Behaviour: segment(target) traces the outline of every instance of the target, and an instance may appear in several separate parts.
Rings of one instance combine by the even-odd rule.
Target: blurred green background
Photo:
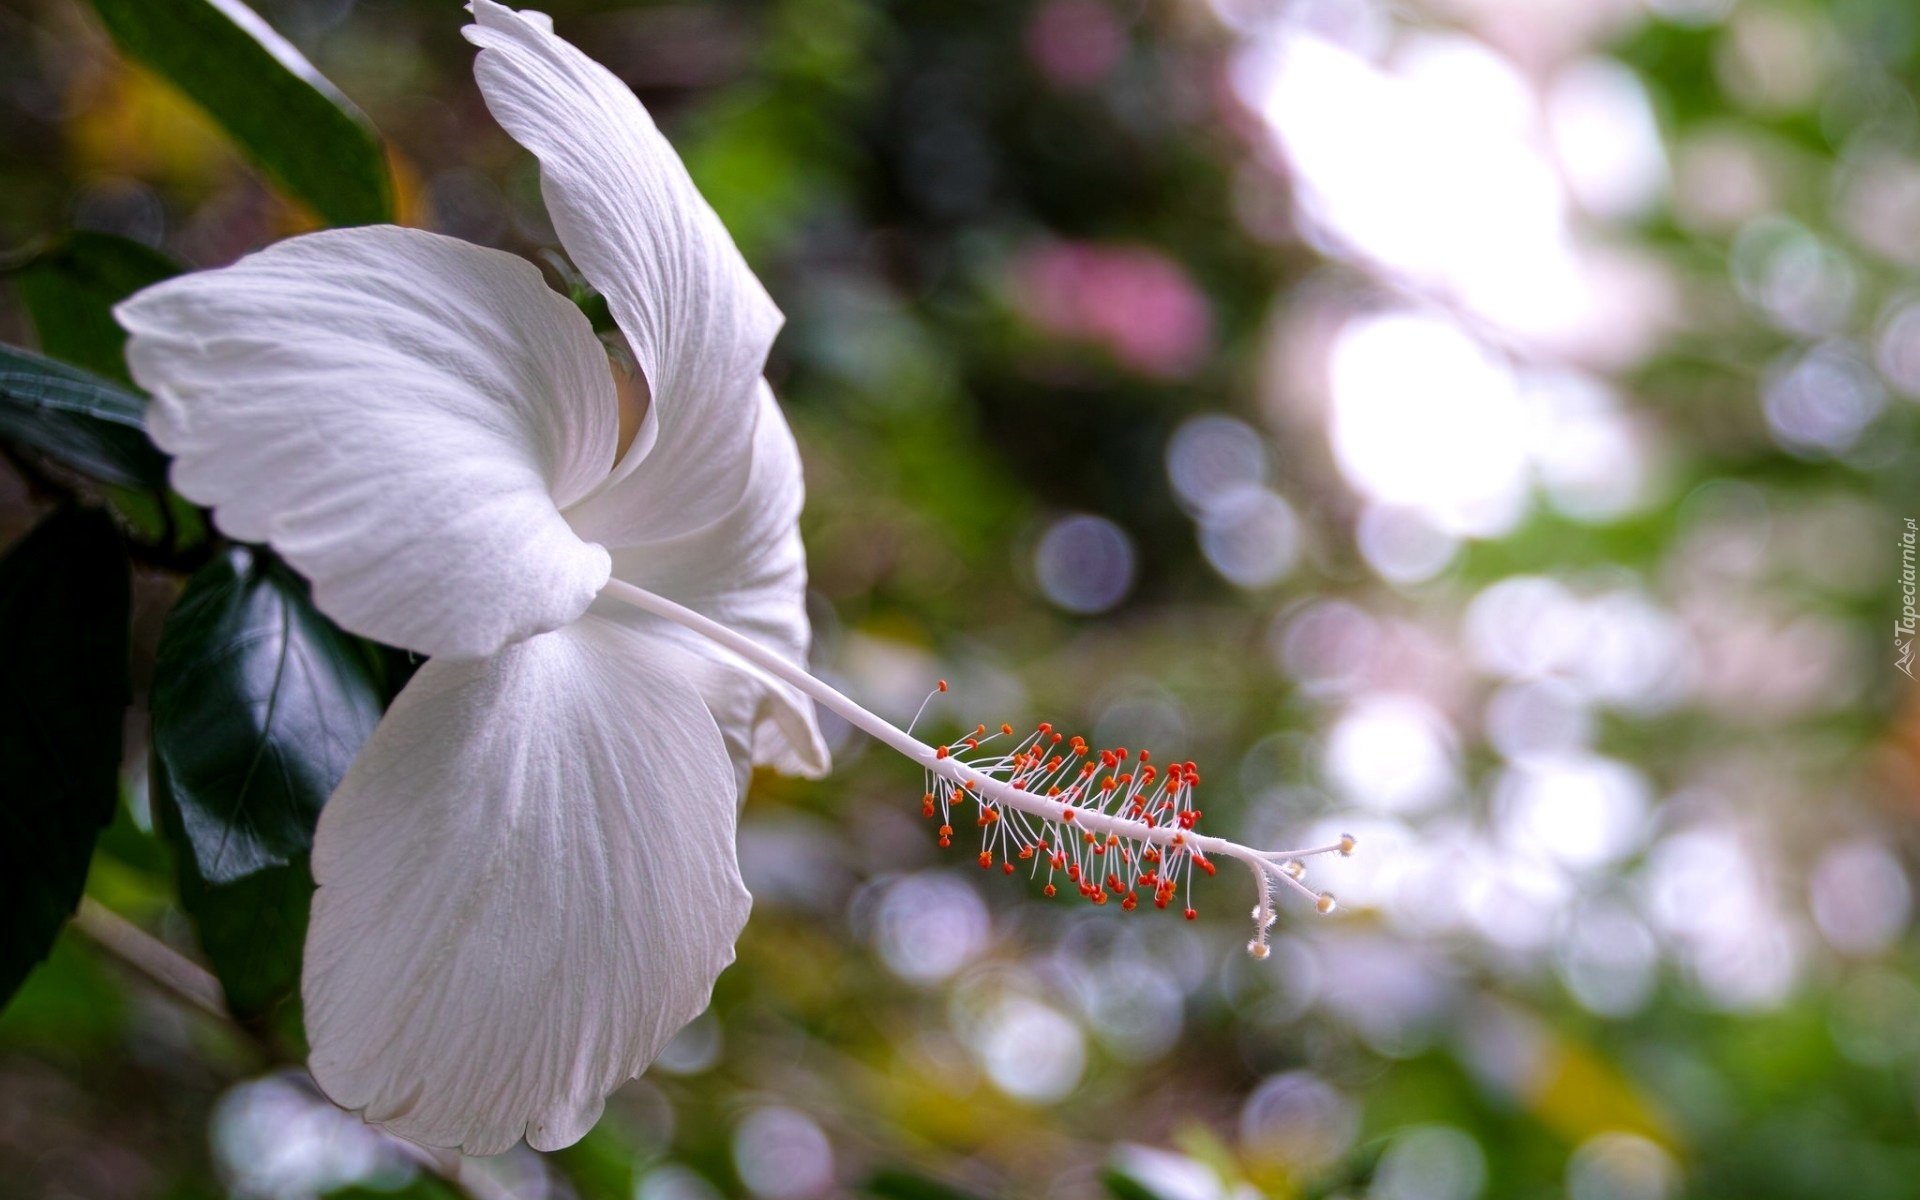
[[[1427,0],[744,0],[553,5],[558,28],[643,96],[789,318],[769,370],[804,450],[816,668],[859,699],[900,720],[945,676],[936,727],[1042,720],[1201,765],[1208,828],[1268,847],[1358,834],[1361,854],[1314,867],[1340,912],[1284,911],[1271,960],[1249,961],[1244,879],[1201,881],[1198,921],[1064,904],[940,853],[918,813],[918,773],[835,727],[836,772],[820,784],[757,778],[740,835],[755,915],[712,1005],[578,1146],[548,1157],[523,1150],[468,1170],[477,1200],[1023,1196],[1488,1198],[1897,1197],[1920,1195],[1920,965],[1910,931],[1920,718],[1899,662],[1902,529],[1920,513],[1920,11],[1901,0]],[[276,1043],[185,1010],[70,931],[0,1017],[0,1194],[42,1200],[442,1196],[449,1185],[313,1095]],[[317,223],[268,184],[189,101],[122,57],[76,0],[3,0],[0,19],[0,256],[18,265],[75,229],[112,233],[209,267]],[[535,256],[565,282],[531,160],[489,120],[451,0],[278,0],[258,6],[385,134],[402,221]],[[125,805],[95,855],[88,893],[190,956],[197,953],[147,801],[144,689],[181,574],[150,560],[137,569]],[[0,465],[0,538],[10,543],[52,506],[34,472]],[[16,290],[0,285],[0,342],[38,344]]]

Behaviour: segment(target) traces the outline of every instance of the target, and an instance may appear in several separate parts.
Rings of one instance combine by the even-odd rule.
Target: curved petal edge
[[[515,640],[561,626],[582,613],[610,575],[607,551],[578,536],[559,512],[605,479],[617,441],[617,407],[605,352],[583,316],[523,259],[421,231],[374,225],[294,237],[223,268],[181,276],[137,293],[114,310],[130,337],[126,353],[134,378],[153,395],[148,424],[154,441],[173,456],[172,481],[181,494],[213,508],[216,525],[236,539],[269,543],[314,583],[317,605],[348,630],[430,655],[481,656]]]
[[[609,1093],[645,1068],[676,1031],[705,1007],[751,906],[735,864],[733,776],[720,735],[672,645],[591,616],[477,662],[429,661],[409,683],[322,814],[312,860],[316,882],[303,985],[314,1077],[332,1100],[411,1140],[483,1154],[501,1153],[521,1137],[541,1151],[571,1144],[593,1126]]]

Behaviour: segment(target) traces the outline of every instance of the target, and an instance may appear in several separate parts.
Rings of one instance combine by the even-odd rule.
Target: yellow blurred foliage
[[[76,73],[65,132],[74,171],[79,175],[133,177],[195,199],[208,193],[240,166],[239,157],[220,129],[196,106],[169,85],[141,67],[111,58],[98,71]]]
[[[219,126],[177,89],[139,65],[106,55],[95,70],[76,72],[69,94],[65,131],[72,172],[79,177],[120,177],[140,180],[172,195],[188,207],[198,206],[226,187],[256,174]],[[432,218],[422,178],[391,146],[387,154],[394,181],[397,224],[431,228]],[[309,209],[267,184],[272,203],[269,225],[273,240],[323,228],[323,224]]]
[[[1624,1075],[1605,1059],[1583,1045],[1557,1038],[1542,1056],[1533,1077],[1524,1085],[1524,1098],[1530,1111],[1540,1122],[1575,1146],[1598,1134],[1609,1132],[1634,1133],[1657,1143],[1677,1154],[1679,1148],[1667,1122]]]

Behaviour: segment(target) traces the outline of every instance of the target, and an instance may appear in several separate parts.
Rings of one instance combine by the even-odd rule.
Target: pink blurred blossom
[[[1102,80],[1119,60],[1126,48],[1126,34],[1115,14],[1102,0],[1053,0],[1037,9],[1026,31],[1027,52],[1043,74],[1060,87],[1088,87]]]
[[[1163,378],[1189,377],[1204,361],[1212,346],[1212,321],[1208,301],[1181,266],[1167,255],[1146,247],[1106,247],[1080,242],[1056,242],[1028,249],[1014,268],[1015,302],[1028,320],[1056,337],[1100,344],[1126,367],[1141,374]]]

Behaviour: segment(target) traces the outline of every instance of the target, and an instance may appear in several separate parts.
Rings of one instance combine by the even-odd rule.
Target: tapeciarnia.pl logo
[[[1901,587],[1903,604],[1900,617],[1895,624],[1896,667],[1911,679],[1915,677],[1916,629],[1920,627],[1920,612],[1916,612],[1916,540],[1920,530],[1914,518],[1907,518],[1902,536],[1901,563]]]

